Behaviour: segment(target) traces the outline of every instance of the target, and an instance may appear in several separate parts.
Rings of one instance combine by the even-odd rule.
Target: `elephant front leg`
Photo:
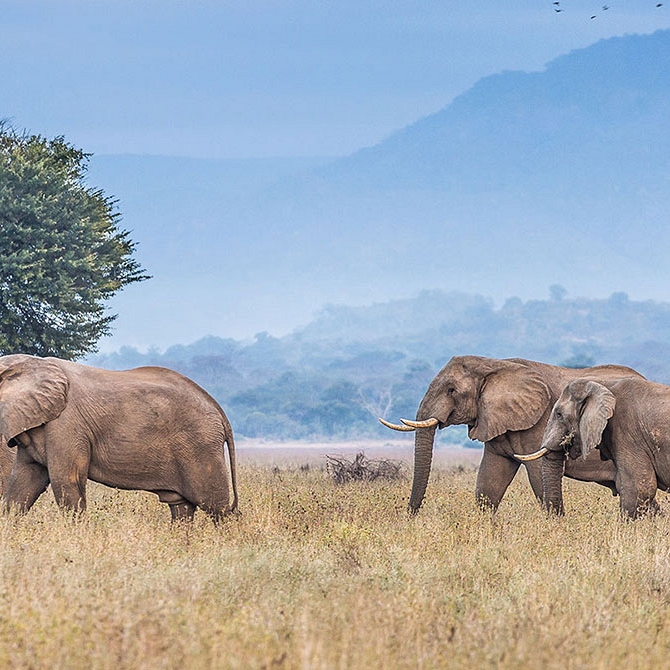
[[[88,469],[82,465],[79,467],[70,465],[68,468],[49,468],[49,475],[54,496],[57,504],[61,507],[77,512],[82,512],[86,510],[86,485]]]
[[[56,502],[59,506],[77,512],[82,512],[86,510],[86,485],[90,462],[90,450],[87,442],[78,440],[72,442],[68,448],[63,447],[56,455],[55,449],[51,450],[48,468],[52,489]]]
[[[21,447],[15,464],[10,475],[7,488],[4,497],[6,509],[16,509],[21,512],[26,512],[46,489],[49,483],[49,476],[46,468],[34,461],[21,458]]]
[[[651,465],[643,467],[638,466],[628,467],[624,465],[619,468],[617,479],[617,485],[620,495],[620,509],[622,516],[635,519],[646,514],[656,514],[660,509],[655,497],[657,489],[657,479],[656,474]]]
[[[85,493],[86,483],[86,477],[82,478],[79,474],[75,474],[64,480],[60,478],[51,480],[52,489],[56,501],[59,506],[77,512],[82,512],[86,510],[86,497]]]
[[[520,466],[519,462],[496,453],[487,444],[484,449],[484,453],[479,467],[475,492],[477,503],[482,507],[491,509],[495,511]]]

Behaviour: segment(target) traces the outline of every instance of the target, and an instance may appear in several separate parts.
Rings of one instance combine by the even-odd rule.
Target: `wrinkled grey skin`
[[[496,509],[521,464],[513,454],[529,454],[537,450],[552,407],[560,392],[571,379],[586,375],[595,378],[614,378],[639,374],[630,368],[611,365],[582,369],[565,368],[522,359],[497,359],[474,356],[458,356],[451,359],[431,382],[417,411],[417,420],[422,421],[434,417],[439,421],[438,428],[465,423],[470,438],[484,442],[484,451],[477,477],[476,499],[480,505]],[[430,473],[435,432],[434,428],[417,428],[415,435],[414,476],[409,504],[409,511],[416,514],[423,501]],[[597,482],[615,491],[616,470],[612,462],[604,462],[595,454],[583,461],[569,463],[565,475],[580,480]],[[528,462],[526,466],[532,490],[538,499],[543,500],[542,467],[540,462]]]
[[[104,370],[55,358],[41,358],[19,354],[0,357],[0,431],[4,441],[17,452],[4,494],[5,506],[27,511],[50,483],[58,505],[77,511],[86,509],[86,480],[90,479],[116,488],[152,491],[171,507],[172,519],[192,519],[197,506],[216,519],[237,508],[235,453],[232,430],[223,411],[212,397],[192,381],[173,371],[156,367],[145,367],[120,372]],[[229,505],[229,487],[225,453],[227,442],[234,502]]]
[[[7,444],[7,440],[0,434],[0,496],[4,495],[15,459],[16,449],[10,448]]]
[[[659,509],[655,499],[656,489],[669,490],[670,483],[670,386],[631,377],[613,381],[577,379],[567,385],[554,406],[543,437],[542,446],[550,450],[542,459],[544,476],[544,499],[547,510],[563,513],[562,486],[562,464],[580,462],[599,452],[602,458],[612,459],[616,466],[616,486],[620,496],[620,509],[623,516],[633,518]]]

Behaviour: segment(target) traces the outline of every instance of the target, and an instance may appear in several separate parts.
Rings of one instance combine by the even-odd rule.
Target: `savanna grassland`
[[[624,523],[618,517],[617,500],[598,485],[566,482],[567,517],[548,519],[531,496],[525,475],[517,478],[495,516],[476,508],[473,498],[476,469],[439,460],[431,478],[425,505],[414,519],[405,513],[410,481],[334,484],[317,460],[301,467],[295,460],[271,463],[241,458],[238,469],[242,514],[216,527],[199,511],[193,525],[170,526],[168,509],[149,493],[116,491],[89,483],[89,510],[77,521],[58,511],[49,493],[26,515],[0,517],[0,668],[547,668],[666,667],[670,646],[670,515]],[[664,493],[660,505],[669,507]]]

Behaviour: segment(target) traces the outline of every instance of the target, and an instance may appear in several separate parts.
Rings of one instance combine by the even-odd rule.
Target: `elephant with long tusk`
[[[431,468],[435,431],[451,425],[467,425],[469,438],[484,442],[484,450],[477,477],[476,498],[480,505],[496,509],[523,461],[526,467],[533,492],[542,501],[543,489],[541,464],[538,459],[525,462],[526,456],[537,452],[552,406],[569,380],[579,377],[605,380],[640,375],[629,367],[609,365],[578,369],[555,366],[523,359],[498,359],[475,356],[458,356],[451,359],[430,384],[417,411],[416,420],[401,419],[401,424],[392,423],[380,418],[381,423],[391,429],[403,432],[415,432],[414,474],[409,506],[410,513],[416,513],[423,502]],[[566,463],[566,476],[585,481],[593,481],[608,487],[615,493],[616,468],[611,461],[602,461],[596,453],[585,460]]]

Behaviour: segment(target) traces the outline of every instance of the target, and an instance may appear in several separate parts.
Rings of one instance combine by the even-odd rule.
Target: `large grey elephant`
[[[430,473],[435,431],[450,425],[467,424],[469,437],[485,444],[476,482],[476,498],[479,504],[496,509],[520,466],[520,460],[515,455],[529,454],[537,450],[551,409],[560,392],[570,380],[579,376],[588,376],[595,379],[611,379],[639,374],[626,366],[606,365],[583,369],[565,368],[522,359],[498,359],[475,356],[458,356],[451,359],[431,382],[419,406],[415,421],[403,420],[400,426],[380,419],[385,425],[396,430],[415,430],[414,475],[408,510],[416,514],[423,501]],[[595,454],[584,461],[572,462],[566,469],[566,475],[579,480],[596,482],[608,487],[615,493],[616,468],[612,462],[604,462]],[[541,501],[543,492],[541,464],[530,461],[526,467],[533,492]]]
[[[563,514],[562,479],[564,465],[588,459],[598,449],[602,458],[609,459],[616,464],[616,486],[620,496],[620,507],[622,515],[634,518],[644,513],[657,511],[659,505],[655,499],[657,488],[669,490],[670,483],[670,387],[635,377],[597,382],[590,379],[576,379],[567,384],[553,408],[543,436],[541,447],[531,458],[542,458],[545,506],[551,511]]]
[[[16,354],[0,357],[0,432],[10,447],[15,447],[17,452],[4,495],[6,506],[28,510],[50,483],[58,505],[78,511],[86,509],[86,479],[118,488],[152,491],[170,506],[173,519],[192,519],[197,506],[216,519],[237,508],[236,462],[232,429],[223,411],[214,399],[195,383],[174,371],[157,367],[145,367],[124,371],[109,371],[55,358],[43,358]],[[233,498],[231,505],[225,451],[227,443]]]

